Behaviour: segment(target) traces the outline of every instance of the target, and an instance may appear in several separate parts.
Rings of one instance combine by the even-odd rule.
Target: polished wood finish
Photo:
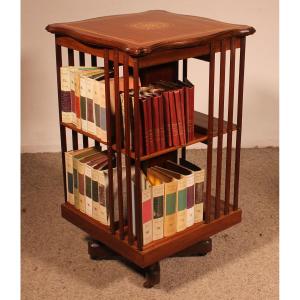
[[[223,142],[224,124],[225,123],[221,121],[224,119],[224,104],[225,82],[225,77],[226,57],[226,53],[225,40],[222,41],[222,46],[220,62],[220,73],[219,96],[219,104],[218,127],[218,135],[217,154],[216,187],[216,193],[215,212],[215,216],[217,219],[220,215],[220,201],[221,187],[222,165],[222,154]],[[227,127],[226,130],[227,132]]]
[[[206,185],[206,189],[205,210],[205,219],[206,223],[210,223],[211,209],[211,188],[212,166],[212,151],[213,127],[214,105],[214,88],[215,66],[215,60],[214,43],[212,42],[210,46],[210,52],[209,75],[209,92],[208,115],[208,128],[207,151],[207,162],[206,169],[207,167]]]
[[[235,72],[235,57],[234,38],[232,38],[231,41],[232,46],[230,52],[230,69],[229,86],[228,109],[228,118],[227,137],[227,141],[226,162],[226,166],[225,189],[225,204],[224,213],[226,214],[229,212],[230,194],[231,168],[232,145],[232,130],[233,116],[234,98],[234,94]]]
[[[56,33],[56,57],[61,143],[64,186],[66,200],[66,186],[64,153],[67,149],[66,138],[66,130],[72,130],[72,149],[78,149],[78,133],[82,134],[84,147],[88,147],[88,138],[94,139],[96,146],[107,145],[108,161],[108,212],[111,226],[105,226],[78,210],[67,202],[61,205],[62,216],[89,234],[95,241],[99,241],[102,245],[99,251],[90,244],[89,251],[91,258],[110,258],[119,255],[145,270],[146,280],[144,287],[151,287],[159,282],[160,275],[159,260],[171,256],[204,255],[211,250],[211,236],[240,222],[242,213],[238,206],[238,197],[242,118],[245,54],[245,37],[255,32],[253,27],[242,25],[235,25],[202,18],[175,14],[162,11],[150,11],[144,13],[98,18],[77,22],[49,25],[46,30]],[[207,145],[206,190],[204,197],[204,221],[196,224],[172,236],[163,238],[143,246],[141,183],[141,172],[147,168],[168,159],[178,161],[178,150],[182,149],[182,157],[186,158],[186,147],[200,142]],[[195,138],[187,144],[169,148],[146,155],[140,154],[140,132],[141,128],[139,95],[139,78],[142,86],[160,79],[174,81],[178,79],[178,63],[182,59],[182,79],[187,78],[188,58],[195,58],[209,63],[209,83],[208,114],[199,113],[195,114]],[[60,97],[60,67],[62,63],[62,47],[68,48],[68,65],[74,65],[74,51],[79,53],[80,66],[85,66],[85,54],[91,54],[91,66],[97,66],[97,57],[104,58],[105,80],[107,141],[105,142],[71,124],[62,123]],[[236,48],[240,48],[237,120],[237,125],[233,124],[235,61]],[[134,76],[134,150],[130,149],[131,128],[129,113],[130,102],[129,95],[129,74]],[[124,88],[124,109],[125,123],[124,142],[121,132],[121,109],[119,97],[119,66],[123,66]],[[237,130],[233,204],[230,200],[231,154],[232,148],[232,132]],[[214,117],[215,57],[220,52],[220,70],[218,103],[218,118]],[[230,51],[230,67],[227,122],[224,120],[226,51]],[[216,198],[212,194],[212,147],[214,137],[217,137]],[[227,143],[225,179],[225,201],[221,200],[223,134],[227,134]],[[125,158],[127,218],[123,215],[122,154]],[[114,69],[115,113],[111,114],[109,72]],[[117,168],[118,199],[113,199],[113,167]],[[130,17],[130,22],[122,22],[123,26],[120,32],[118,22]],[[131,176],[134,175],[135,189],[131,188]],[[112,136],[112,121],[116,128],[116,135]],[[115,201],[118,201],[118,210],[115,212]],[[134,165],[134,174],[131,174],[131,165]],[[133,225],[136,229],[135,237],[133,233]],[[114,220],[117,212],[119,221]],[[132,195],[135,199],[132,207]],[[204,101],[196,98],[195,101]]]
[[[45,27],[48,31],[56,34],[68,36],[88,44],[100,47],[105,44],[108,48],[116,48],[122,51],[128,52],[131,56],[141,56],[166,49],[183,48],[211,42],[212,40],[236,36],[246,36],[255,32],[255,30],[252,26],[231,24],[210,19],[193,16],[177,14],[161,10],[152,10],[139,13],[102,17],[73,22],[52,24]]]
[[[239,186],[240,164],[240,157],[241,141],[242,121],[243,99],[244,80],[245,58],[245,53],[246,39],[242,37],[241,42],[240,56],[239,79],[238,96],[237,121],[237,125],[238,131],[237,129],[236,146],[235,168],[234,189],[234,202],[233,206],[234,210],[238,210],[238,198]]]
[[[210,224],[202,223],[197,223],[181,232],[179,232],[172,236],[151,243],[144,248],[143,251],[138,250],[137,244],[129,245],[126,238],[122,241],[118,235],[112,235],[108,227],[102,224],[85,214],[81,212],[68,203],[64,203],[61,207],[62,211],[62,216],[69,221],[86,232],[95,239],[100,241],[111,249],[139,266],[143,268],[183,250],[201,241],[206,239],[215,234],[240,222],[241,220],[241,209],[234,211],[232,209],[228,215],[221,215],[218,219],[212,220]]]
[[[109,64],[109,55],[108,50],[105,50],[104,56],[105,86],[106,108],[106,119],[107,139],[108,161],[108,198],[109,207],[110,229],[112,234],[116,233],[115,232],[114,217],[114,209],[113,188],[113,166],[112,161],[113,157],[112,146],[112,135],[111,122],[112,118],[111,117],[110,94],[110,86],[109,69],[110,71]]]

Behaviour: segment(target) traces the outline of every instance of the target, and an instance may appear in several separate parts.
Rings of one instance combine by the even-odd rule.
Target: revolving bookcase
[[[46,29],[55,35],[56,60],[61,147],[65,200],[61,207],[63,217],[86,232],[90,235],[89,252],[91,258],[111,258],[121,256],[145,272],[147,280],[143,286],[151,287],[160,281],[159,261],[170,256],[204,255],[211,250],[211,236],[240,222],[242,213],[238,203],[244,78],[246,36],[255,33],[254,27],[226,23],[199,17],[176,14],[164,11],[148,11],[140,13],[102,17],[75,22],[50,24]],[[172,81],[179,79],[179,62],[182,61],[182,79],[187,78],[188,70],[188,60],[193,58],[209,63],[208,114],[202,114],[201,124],[202,130],[195,130],[195,138],[184,145],[169,148],[146,155],[142,155],[137,151],[132,151],[130,147],[129,88],[129,76],[133,74],[134,86],[134,141],[138,150],[141,142],[139,132],[141,128],[139,96],[139,87],[159,80]],[[193,225],[182,231],[143,246],[141,188],[140,179],[142,170],[168,159],[177,162],[179,154],[186,158],[186,147],[197,143],[204,143],[207,148],[205,196],[204,205],[204,221]],[[71,149],[67,149],[67,130],[72,133],[72,150],[79,149],[78,136],[82,136],[83,148],[89,147],[89,141],[94,140],[95,146],[106,147],[108,155],[108,210],[111,217],[110,226],[106,226],[78,210],[66,201],[66,186],[64,153]],[[74,66],[78,54],[79,66],[85,66],[88,58],[92,67],[102,60],[105,72],[106,120],[107,138],[106,142],[70,124],[62,122],[62,115],[60,83],[60,68],[63,64],[65,52],[68,66]],[[125,116],[125,136],[123,144],[121,133],[121,113],[117,104],[114,119],[110,107],[110,71],[113,70],[115,102],[119,101],[119,70],[121,66],[124,82]],[[114,222],[115,203],[113,197],[113,157],[115,157],[117,171],[119,220]],[[220,59],[218,85],[218,94],[215,90],[215,58],[219,53]],[[126,168],[126,199],[123,199],[122,182],[122,161],[123,157]],[[222,170],[224,135],[227,135],[225,165],[225,173]],[[214,137],[217,141],[216,168],[212,167]],[[228,97],[225,93],[226,64],[229,60]],[[237,100],[236,124],[234,124],[234,107],[235,89],[237,89]],[[135,188],[131,188],[131,168],[134,164]],[[238,83],[235,83],[237,52],[239,52]],[[220,197],[223,172],[225,186],[224,197]],[[115,120],[116,136],[112,140],[112,120]],[[127,217],[123,215],[123,202],[127,200]],[[235,130],[235,160],[232,156]],[[133,219],[135,224],[136,231],[133,235]],[[218,104],[218,115],[213,111]],[[135,201],[133,210],[132,201],[133,192]],[[195,103],[206,99],[195,99]],[[211,194],[215,184],[215,195]],[[213,170],[216,175],[213,182]],[[225,107],[229,109],[225,115]],[[228,51],[230,55],[226,58]]]

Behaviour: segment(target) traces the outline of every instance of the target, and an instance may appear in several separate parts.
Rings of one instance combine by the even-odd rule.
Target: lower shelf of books
[[[240,209],[234,211],[231,205],[228,215],[221,214],[219,218],[215,219],[212,214],[211,223],[207,224],[203,222],[196,223],[182,231],[175,233],[174,235],[157,240],[145,245],[142,251],[138,250],[135,242],[132,246],[129,244],[126,235],[124,240],[120,240],[118,230],[114,235],[110,232],[109,227],[102,224],[96,220],[83,213],[72,205],[66,202],[61,207],[62,216],[69,221],[89,234],[94,239],[100,241],[108,247],[121,255],[130,261],[143,268],[161,260],[187,248],[197,243],[210,237],[215,234],[240,222],[242,213]],[[221,200],[221,208],[225,205]]]

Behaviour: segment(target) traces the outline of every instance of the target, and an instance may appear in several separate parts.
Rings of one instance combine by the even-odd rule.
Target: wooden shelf
[[[142,251],[138,251],[136,244],[129,245],[127,239],[121,240],[118,235],[117,231],[115,235],[111,234],[108,226],[103,225],[94,219],[83,213],[68,203],[61,204],[61,212],[63,217],[89,234],[93,238],[102,242],[113,250],[139,266],[144,268],[164,258],[172,255],[184,249],[210,237],[215,234],[240,222],[241,220],[242,211],[239,209],[235,211],[231,209],[228,215],[222,215],[216,220],[212,220],[210,224],[202,223],[204,222],[196,223],[190,227],[169,237],[158,240],[146,245]]]
[[[102,141],[100,138],[94,135],[82,130],[77,128],[74,124],[70,123],[66,123],[62,122],[60,123],[67,128],[68,128],[79,133],[92,139],[99,142],[100,143],[107,145],[107,142]]]

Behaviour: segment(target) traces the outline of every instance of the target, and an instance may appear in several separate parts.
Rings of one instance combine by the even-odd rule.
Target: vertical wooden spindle
[[[108,201],[109,213],[110,225],[110,229],[113,235],[115,233],[114,214],[114,210],[113,187],[113,166],[112,161],[113,157],[112,146],[112,139],[111,116],[111,112],[110,93],[110,89],[109,66],[109,56],[108,49],[104,49],[104,63],[105,79],[105,83],[106,117],[107,139],[108,164]]]
[[[222,167],[222,159],[223,137],[223,131],[224,109],[224,104],[225,82],[225,78],[226,56],[226,40],[222,40],[221,43],[220,73],[219,96],[219,101],[218,124],[218,132],[217,153],[216,186],[215,209],[215,219],[219,218],[220,214],[220,199],[221,189]]]
[[[135,145],[135,211],[136,231],[137,245],[139,250],[143,250],[143,242],[142,219],[141,220],[142,213],[142,209],[141,188],[141,172],[140,168],[141,164],[140,159],[140,143],[143,141],[140,141],[140,131],[141,127],[140,120],[139,92],[139,69],[138,62],[135,58],[133,67],[134,83],[134,123]]]
[[[122,137],[121,130],[122,132],[121,119],[120,97],[119,90],[119,52],[115,48],[114,53],[114,78],[115,110],[115,115],[116,139],[117,161],[117,171],[118,193],[118,200],[119,222],[119,231],[120,239],[124,239],[124,228],[123,205],[123,199],[122,176]]]
[[[237,125],[236,148],[235,166],[234,189],[234,196],[233,209],[236,210],[238,209],[238,201],[239,185],[240,163],[241,136],[242,126],[242,122],[243,100],[244,79],[245,59],[245,54],[246,38],[242,36],[240,43],[240,57],[239,76],[238,97],[237,120]]]
[[[124,53],[124,64],[123,68],[124,84],[124,94],[125,128],[125,151],[126,155],[125,159],[126,169],[126,189],[127,203],[128,237],[128,242],[131,246],[134,240],[133,232],[132,203],[131,178],[131,173],[130,142],[130,112],[131,100],[129,100],[129,80],[128,59],[128,55]]]
[[[79,60],[80,66],[85,66],[85,53],[83,52],[79,52]],[[84,135],[82,136],[83,140],[83,147],[86,148],[89,146],[88,141],[88,137]]]
[[[187,59],[183,59],[183,64],[182,77],[183,81],[187,79]],[[183,147],[182,150],[182,154],[181,154],[183,159],[186,159],[186,147]],[[188,129],[189,128],[186,128],[186,132]],[[187,117],[186,115],[185,118]]]
[[[57,82],[58,99],[59,113],[60,130],[61,146],[61,153],[62,161],[63,177],[64,191],[65,203],[67,200],[66,177],[65,155],[66,150],[67,152],[66,133],[66,129],[62,124],[62,117],[61,96],[61,85],[60,68],[62,65],[62,55],[61,46],[57,44],[55,44],[56,48],[56,62]]]
[[[93,55],[91,55],[91,65],[92,67],[96,67],[97,65],[97,57]],[[97,141],[94,142],[96,148],[98,148],[101,152],[101,147],[99,142]],[[93,108],[94,110],[96,109],[94,108]]]
[[[78,133],[74,130],[72,130],[72,138],[73,150],[78,150]],[[74,66],[74,50],[69,48],[68,49],[68,62],[69,66]]]
[[[213,131],[213,126],[214,104],[214,88],[215,66],[215,54],[214,43],[212,42],[210,46],[210,52],[209,75],[209,93],[208,116],[208,130],[207,153],[207,165],[206,188],[206,192],[205,215],[205,219],[206,223],[210,223],[211,215],[211,194],[212,160],[212,153]]]
[[[230,193],[231,171],[231,167],[232,145],[232,137],[233,117],[234,95],[235,73],[235,38],[231,38],[230,61],[230,65],[229,88],[228,109],[227,132],[227,145],[226,158],[225,191],[225,199],[224,214],[229,214],[230,197]]]

